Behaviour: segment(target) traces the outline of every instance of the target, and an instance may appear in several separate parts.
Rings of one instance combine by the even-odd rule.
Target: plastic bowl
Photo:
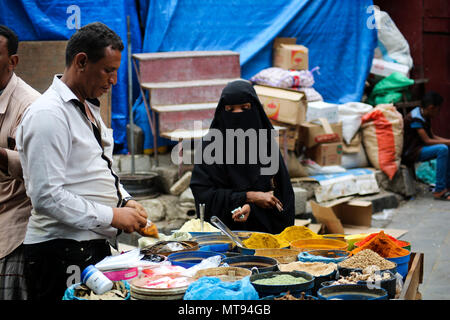
[[[269,257],[249,255],[239,255],[232,257],[228,257],[222,260],[222,264],[228,264],[229,266],[247,268],[245,269],[254,270],[258,273],[261,273],[273,271],[278,271],[278,262],[276,259]]]
[[[185,268],[189,268],[197,264],[210,257],[216,256],[220,256],[222,261],[225,257],[225,255],[220,253],[209,251],[192,251],[188,252],[181,252],[170,254],[167,259],[174,265],[180,266]]]
[[[406,255],[401,257],[390,258],[386,258],[386,260],[388,260],[397,264],[397,268],[396,271],[405,279],[408,272],[408,269],[410,257],[410,253]]]
[[[386,290],[388,295],[388,299],[394,299],[396,294],[396,278],[395,276],[392,272],[388,271],[384,271],[387,272],[392,276],[389,279],[380,281],[379,283],[376,283],[364,281],[358,281],[357,284],[364,285],[367,287],[380,287]],[[339,285],[337,284],[332,284],[336,281],[333,280],[329,281],[325,281],[321,283],[321,287],[326,287],[335,285]]]
[[[310,294],[314,286],[314,281],[315,277],[308,273],[300,271],[284,272],[278,271],[273,272],[268,272],[261,274],[252,275],[250,278],[250,282],[256,290],[260,297],[271,295],[278,295],[284,292],[288,291],[292,293],[305,292],[306,294]],[[284,275],[284,274],[293,276],[299,278],[303,278],[307,280],[305,283],[298,284],[278,285],[273,285],[259,284],[253,282],[261,279],[271,278],[279,275]]]
[[[409,251],[411,251],[411,243],[406,241],[403,242],[407,242],[407,245],[400,247]],[[359,248],[360,246],[355,243],[354,246],[354,248]]]
[[[322,287],[322,283],[325,282],[331,281],[336,279],[337,271],[338,270],[334,270],[334,271],[327,275],[317,276],[315,276],[314,285],[312,292],[313,295],[317,295],[317,291]]]
[[[290,243],[290,248],[299,251],[299,252],[315,250],[316,249],[327,249],[347,251],[348,244],[343,241],[331,239],[304,239],[302,240],[297,240]]]
[[[106,277],[112,281],[128,280],[137,277],[139,273],[137,267],[133,268],[120,269],[116,270],[103,271],[103,273]]]
[[[366,285],[352,284],[347,284],[345,285],[335,285],[323,287],[318,290],[317,295],[319,299],[326,300],[332,300],[336,299],[341,300],[388,300],[388,295],[386,290],[382,288],[370,288]]]
[[[297,256],[298,252],[295,250],[284,248],[282,249],[256,249],[255,251],[255,255],[260,256],[264,256],[274,258],[280,263],[284,263],[285,264],[297,261]]]
[[[298,254],[298,260],[302,262],[319,262],[328,263],[332,262],[337,264],[342,261],[349,257],[350,253],[344,250],[334,250],[316,249],[318,250],[303,251]]]

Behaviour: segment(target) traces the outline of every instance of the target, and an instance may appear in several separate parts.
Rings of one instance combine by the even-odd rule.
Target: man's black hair
[[[95,63],[104,57],[104,49],[110,46],[116,50],[122,51],[124,47],[122,40],[116,33],[104,24],[99,22],[95,22],[87,25],[79,29],[69,40],[66,50],[66,67],[70,66],[74,58],[78,53],[83,52],[87,54],[89,60]]]
[[[443,102],[443,97],[439,94],[433,91],[430,91],[425,94],[424,95],[422,99],[422,108],[425,108],[429,106],[429,105],[440,106]]]
[[[7,40],[8,54],[10,56],[16,54],[17,54],[18,47],[19,41],[17,36],[14,31],[7,27],[3,25],[0,25],[0,36],[4,36]]]

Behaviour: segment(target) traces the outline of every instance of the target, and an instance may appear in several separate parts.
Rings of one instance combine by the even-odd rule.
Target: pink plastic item
[[[106,277],[112,281],[128,280],[134,278],[138,275],[138,269],[136,266],[135,268],[125,269],[115,270],[106,272],[102,272]]]

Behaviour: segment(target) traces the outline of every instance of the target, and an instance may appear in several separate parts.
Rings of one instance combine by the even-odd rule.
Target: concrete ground
[[[450,226],[450,202],[434,200],[429,192],[419,194],[416,198],[403,202],[398,208],[394,209],[390,220],[372,220],[372,226],[382,228],[405,229],[409,231],[399,239],[411,242],[411,248],[413,252],[420,252],[424,253],[424,267],[423,282],[419,288],[423,300],[450,300]]]

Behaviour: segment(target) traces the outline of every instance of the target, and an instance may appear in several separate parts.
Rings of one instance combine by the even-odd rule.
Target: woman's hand
[[[241,209],[234,212],[232,216],[232,219],[236,222],[243,222],[247,221],[249,215],[251,210],[251,208],[249,204],[244,204]]]
[[[253,192],[249,191],[251,192],[247,192],[247,201],[256,205],[262,208],[276,208],[280,211],[284,210],[283,209],[283,206],[280,200],[274,196],[273,191],[267,192]]]

